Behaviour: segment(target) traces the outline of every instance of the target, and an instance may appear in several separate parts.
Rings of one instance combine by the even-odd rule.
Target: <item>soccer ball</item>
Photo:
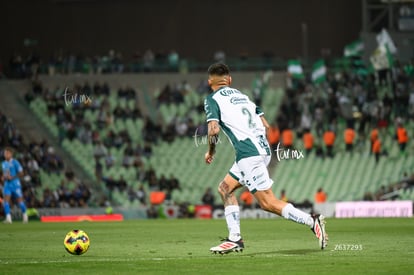
[[[75,229],[77,230],[72,230],[66,234],[65,238],[64,239],[64,246],[67,252],[73,255],[81,255],[87,252],[90,244],[90,240],[88,236],[84,231]]]

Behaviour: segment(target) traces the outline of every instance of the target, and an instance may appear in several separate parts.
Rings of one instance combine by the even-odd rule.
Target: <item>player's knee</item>
[[[224,181],[223,181],[219,184],[218,189],[218,191],[221,195],[222,197],[229,196],[231,192],[230,191],[228,184]]]

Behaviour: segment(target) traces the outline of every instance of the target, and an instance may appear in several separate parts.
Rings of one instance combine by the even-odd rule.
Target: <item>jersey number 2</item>
[[[248,116],[248,124],[249,128],[256,128],[256,124],[253,121],[252,115],[248,109],[244,107],[241,110],[243,114]]]

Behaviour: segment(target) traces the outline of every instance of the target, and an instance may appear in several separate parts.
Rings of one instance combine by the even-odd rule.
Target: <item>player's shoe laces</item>
[[[322,215],[318,215],[312,215],[312,217],[314,220],[314,224],[312,228],[311,229],[319,241],[319,245],[321,249],[323,249],[327,246],[328,240],[328,236],[325,229],[325,223],[326,225],[325,217]]]
[[[232,241],[227,238],[220,240],[223,241],[220,245],[210,248],[210,252],[214,253],[215,254],[219,253],[220,254],[226,254],[232,252],[242,252],[244,248],[244,244],[243,239],[241,239],[237,241]]]

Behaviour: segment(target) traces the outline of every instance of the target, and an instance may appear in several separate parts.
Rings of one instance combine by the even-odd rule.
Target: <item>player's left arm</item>
[[[266,128],[266,132],[270,127],[270,126],[265,117],[264,118],[264,113],[259,106],[256,106],[256,116],[257,114],[260,118],[264,127]]]
[[[260,116],[261,122],[262,120],[263,125],[266,129],[267,131],[270,127],[270,126],[268,122],[264,116],[264,114]]]

